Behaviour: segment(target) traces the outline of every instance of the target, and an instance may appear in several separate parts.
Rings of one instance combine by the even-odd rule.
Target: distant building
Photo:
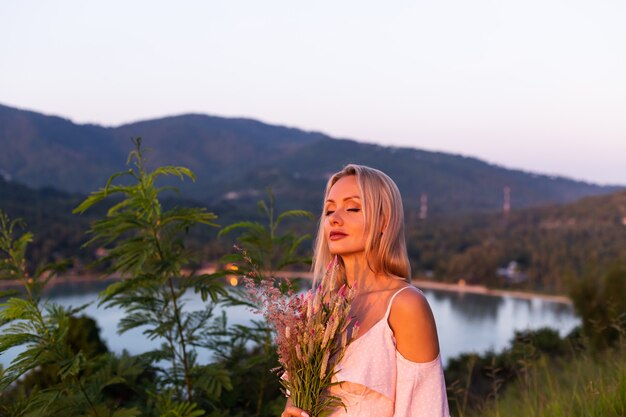
[[[528,280],[528,275],[521,271],[518,263],[515,261],[510,261],[507,267],[503,268],[499,268],[497,271],[497,275],[504,278],[507,283],[512,284],[516,284],[524,282]]]
[[[225,200],[234,200],[238,198],[239,198],[240,194],[239,193],[234,191],[230,191],[225,194],[224,197]]]

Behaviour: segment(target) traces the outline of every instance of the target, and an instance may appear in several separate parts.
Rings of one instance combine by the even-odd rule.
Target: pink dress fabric
[[[409,286],[402,288],[391,297],[384,317],[366,332],[349,345],[343,358],[336,368],[335,381],[345,381],[340,385],[334,386],[331,392],[341,398],[346,406],[334,410],[328,417],[449,417],[448,403],[441,359],[440,354],[432,362],[418,363],[407,360],[397,351],[393,332],[388,323],[388,319],[395,296]]]

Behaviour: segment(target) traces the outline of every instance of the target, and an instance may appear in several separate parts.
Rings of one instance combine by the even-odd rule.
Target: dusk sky
[[[284,0],[172,1],[7,0],[0,2],[0,104],[66,117],[75,122],[113,125],[162,116],[192,112],[231,117],[240,116],[366,142],[441,151],[473,156],[504,166],[601,183],[626,184],[626,2],[617,0],[561,0],[311,1]]]

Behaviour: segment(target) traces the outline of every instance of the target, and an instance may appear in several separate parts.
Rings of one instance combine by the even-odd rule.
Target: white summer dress
[[[335,375],[335,381],[345,381],[340,385],[333,387],[332,393],[342,398],[347,410],[342,407],[333,411],[329,417],[449,417],[449,412],[442,363],[440,355],[432,361],[424,363],[413,362],[403,357],[397,350],[393,332],[388,323],[388,319],[394,299],[399,292],[412,287],[407,286],[400,289],[391,297],[384,317],[366,332],[349,345],[342,360],[335,369],[339,372]]]

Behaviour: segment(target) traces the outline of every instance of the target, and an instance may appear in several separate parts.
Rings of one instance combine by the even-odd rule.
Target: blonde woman
[[[344,169],[332,176],[327,185],[314,254],[314,275],[317,280],[322,276],[323,268],[336,254],[340,261],[343,278],[350,286],[357,285],[357,293],[350,309],[360,324],[358,336],[349,347],[337,370],[336,381],[344,381],[333,389],[333,394],[342,398],[346,408],[338,408],[331,413],[331,417],[449,417],[446,391],[435,323],[430,307],[422,292],[410,284],[411,273],[405,244],[403,206],[398,188],[391,178],[379,170],[359,165],[347,165]],[[281,417],[308,417],[306,411],[293,407],[289,399]]]

